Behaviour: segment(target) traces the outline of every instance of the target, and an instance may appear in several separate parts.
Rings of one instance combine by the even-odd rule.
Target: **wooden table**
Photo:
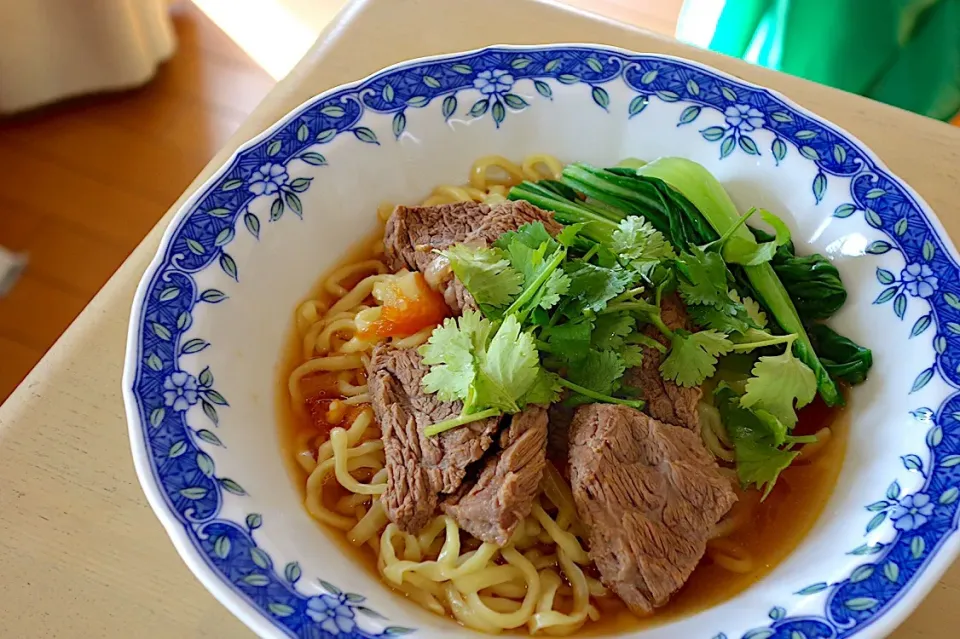
[[[132,466],[120,390],[121,371],[130,305],[136,284],[152,256],[169,219],[186,198],[184,194],[0,410],[0,634],[4,637],[248,637],[250,633],[204,590],[179,559],[141,492]],[[293,72],[276,87],[189,188],[188,195],[240,145],[311,95],[404,59],[501,43],[593,42],[692,58],[780,91],[802,105],[854,133],[915,188],[939,214],[953,240],[960,239],[960,218],[955,209],[960,186],[960,130],[870,101],[682,45],[636,29],[532,0],[359,0],[339,15]],[[960,564],[955,564],[916,611],[893,636],[899,639],[956,637],[960,626]]]

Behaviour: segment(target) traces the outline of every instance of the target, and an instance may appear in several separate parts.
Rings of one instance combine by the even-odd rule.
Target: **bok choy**
[[[821,396],[830,406],[843,402],[836,381],[862,382],[873,361],[869,350],[815,323],[834,314],[846,300],[846,292],[835,267],[821,255],[797,256],[785,225],[776,217],[761,210],[760,217],[775,227],[776,237],[756,228],[741,226],[742,218],[722,186],[703,166],[680,158],[664,158],[651,163],[601,169],[577,162],[565,168],[560,181],[524,182],[511,190],[510,199],[523,199],[554,212],[557,220],[565,224],[583,223],[574,251],[584,254],[597,242],[602,257],[604,248],[616,244],[612,239],[623,219],[638,214],[681,252],[694,245],[709,246],[725,234],[723,254],[740,295],[758,300],[783,332],[798,335],[794,345],[797,356],[814,371]],[[821,339],[813,341],[806,330],[813,330]],[[824,348],[824,359],[817,356]]]

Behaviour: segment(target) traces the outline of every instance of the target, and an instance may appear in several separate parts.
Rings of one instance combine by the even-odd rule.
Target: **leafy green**
[[[636,319],[627,312],[620,312],[598,315],[595,321],[595,325],[591,338],[591,342],[594,347],[601,349],[609,349],[620,350],[624,344],[624,338],[632,333],[635,329]]]
[[[522,225],[516,230],[507,231],[501,234],[494,243],[494,247],[504,250],[508,250],[511,245],[516,242],[525,246],[531,249],[538,249],[542,244],[546,243],[547,247],[546,251],[551,253],[560,246],[559,242],[548,232],[542,222],[538,221]]]
[[[619,349],[619,352],[627,368],[640,367],[643,361],[644,354],[642,345],[637,344],[626,344]]]
[[[564,309],[565,313],[573,317],[579,316],[585,310],[596,312],[602,311],[609,301],[624,291],[634,278],[633,274],[619,268],[609,268],[595,265],[581,261],[565,264],[565,270],[570,279],[570,284],[567,294],[571,299],[571,304]]]
[[[761,218],[775,229],[776,235],[772,240],[758,244],[754,241],[739,237],[733,238],[724,248],[723,257],[727,262],[749,266],[755,266],[772,260],[779,248],[791,241],[791,235],[789,229],[780,218],[766,210],[760,209]]]
[[[767,327],[768,321],[765,313],[756,301],[749,297],[743,297],[742,299],[736,290],[731,290],[729,294],[732,300],[736,303],[743,304],[749,318],[757,327],[762,329]]]
[[[527,316],[537,308],[550,309],[559,302],[561,295],[565,294],[570,285],[570,279],[562,272],[557,271],[566,258],[567,250],[547,233],[541,222],[521,226],[517,231],[511,231],[504,234],[495,242],[495,248],[503,250],[513,268],[523,276],[523,289],[505,311],[504,315],[519,313],[521,323],[525,322]]]
[[[524,182],[512,188],[509,195],[510,199],[523,199],[554,213],[556,220],[563,224],[588,223],[581,233],[591,240],[609,244],[619,222],[628,216],[635,215],[645,219],[678,249],[691,244],[701,244],[717,239],[717,234],[691,202],[659,179],[637,176],[632,168],[601,169],[582,163],[576,163],[564,168],[562,182],[543,180],[536,183]],[[586,201],[578,197],[577,192],[587,195]]]
[[[634,170],[646,164],[646,161],[642,160],[642,159],[630,157],[631,158],[625,158],[618,162],[616,166],[619,168],[625,168]]]
[[[575,366],[570,368],[567,375],[568,379],[574,383],[601,394],[612,395],[619,389],[618,381],[622,376],[625,370],[625,363],[622,357],[615,351],[608,349],[604,350],[592,350]]]
[[[541,309],[548,310],[558,304],[562,296],[568,292],[571,282],[570,278],[560,270],[554,270],[550,275],[538,293],[537,298],[537,304]]]
[[[564,169],[563,182],[543,181],[536,184],[527,182],[511,189],[510,199],[525,199],[543,208],[554,211],[557,220],[565,224],[584,223],[583,235],[593,241],[609,244],[621,221],[629,216],[640,215],[680,249],[713,241],[739,219],[735,206],[718,181],[697,163],[677,158],[664,158],[636,168],[598,169],[579,162]],[[803,329],[812,320],[829,317],[845,302],[846,292],[835,267],[821,255],[797,257],[791,242],[787,241],[786,226],[768,213],[768,219],[779,237],[772,236],[759,229],[738,229],[726,250],[748,265],[732,268],[742,290],[764,306],[784,332],[798,335],[797,354],[816,374],[820,393],[829,405],[841,404],[843,398]],[[587,201],[578,198],[576,190],[587,195]],[[754,238],[767,244],[758,247]],[[773,252],[772,261],[763,262]]]
[[[761,409],[753,409],[752,412],[768,430],[771,443],[778,447],[788,441],[788,428],[776,416],[769,412]],[[742,397],[741,399],[741,407],[742,405]]]
[[[562,245],[568,248],[574,246],[577,242],[579,235],[586,225],[586,223],[576,223],[564,227],[556,237],[556,240]]]
[[[601,204],[614,214],[611,218],[618,221],[627,215],[639,215],[646,219],[676,247],[681,248],[691,244],[702,244],[716,239],[717,235],[700,213],[687,199],[656,178],[638,177],[637,172],[626,168],[602,169],[583,163],[573,163],[564,168],[562,178],[564,183],[587,196],[590,203]]]
[[[843,380],[851,384],[859,384],[866,379],[873,362],[871,350],[857,344],[848,338],[839,334],[825,324],[814,324],[808,327],[808,331],[826,369],[834,378]]]
[[[735,302],[730,306],[723,309],[700,304],[687,306],[687,310],[694,324],[699,327],[716,330],[726,334],[738,333],[747,334],[750,329],[760,328],[750,316],[746,306]]]
[[[796,408],[800,408],[811,402],[816,394],[817,386],[816,378],[810,368],[793,355],[792,348],[788,345],[783,354],[775,356],[764,356],[759,359],[752,370],[753,376],[746,382],[746,392],[741,401],[743,407],[761,409],[767,411],[789,428],[793,427],[798,420],[793,406],[796,401]]]
[[[546,328],[540,334],[541,338],[546,340],[552,355],[568,363],[575,362],[587,356],[591,347],[591,338],[594,330],[592,321],[586,318],[581,318],[576,320]]]
[[[727,353],[732,349],[733,344],[724,334],[714,330],[705,330],[693,333],[681,329],[673,331],[670,353],[660,366],[660,370],[664,378],[675,382],[681,386],[691,387],[700,385],[706,379],[715,373],[718,357]]]
[[[421,350],[431,369],[423,385],[442,399],[461,399],[464,414],[430,428],[431,434],[494,414],[519,412],[528,403],[550,403],[563,386],[572,392],[569,400],[613,402],[642,407],[620,383],[626,368],[639,365],[646,349],[656,349],[665,355],[659,371],[665,379],[686,387],[700,385],[710,376],[735,381],[743,396],[727,386],[737,405],[725,408],[732,419],[740,480],[769,489],[795,454],[788,448],[799,440],[788,433],[797,420],[795,410],[811,400],[818,389],[828,404],[843,401],[829,373],[857,376],[869,368],[869,351],[813,327],[824,346],[833,348],[837,359],[820,361],[789,293],[773,268],[792,248],[788,227],[773,214],[759,211],[776,235],[758,243],[761,232],[744,226],[754,209],[740,217],[723,188],[702,166],[672,157],[638,168],[599,169],[580,163],[566,167],[561,181],[525,182],[511,190],[510,198],[527,200],[552,211],[565,228],[553,238],[542,223],[527,224],[498,238],[492,248],[453,247],[444,252],[458,277],[477,300],[485,318],[474,312],[444,323]],[[716,373],[720,358],[728,354],[786,344],[784,354],[751,359],[753,376]],[[665,325],[659,300],[677,290],[695,324],[705,330],[694,333]],[[638,330],[638,320],[656,327],[667,338],[655,340]],[[776,322],[767,331],[768,315]]]
[[[676,257],[673,247],[668,242],[660,231],[656,230],[649,221],[636,216],[628,216],[621,221],[617,229],[613,233],[610,247],[615,254],[641,272],[645,272],[663,260]]]
[[[525,200],[543,209],[553,211],[555,220],[566,225],[585,223],[581,235],[595,242],[609,241],[620,217],[615,221],[605,212],[601,212],[581,201],[569,187],[561,183],[550,180],[543,180],[537,183],[525,181],[511,189],[509,196],[511,200]]]
[[[784,246],[791,241],[791,232],[789,228],[781,218],[766,209],[760,209],[760,213],[761,219],[771,226],[774,229],[775,235],[773,242],[776,246]]]
[[[513,268],[502,251],[498,248],[474,247],[463,244],[457,244],[439,253],[449,261],[455,275],[471,294],[478,304],[488,304],[492,306],[506,306],[522,289],[523,275]]]
[[[734,447],[736,467],[741,484],[745,487],[756,485],[767,496],[772,489],[780,473],[789,466],[798,453],[790,450],[779,448],[784,442],[794,443],[785,433],[787,429],[777,424],[776,418],[768,413],[761,417],[758,413],[743,406],[739,395],[727,383],[720,383],[714,393],[714,401],[720,413],[721,420]]]
[[[422,382],[425,389],[445,401],[462,400],[465,406],[460,417],[440,422],[427,428],[424,433],[430,436],[467,423],[503,412],[516,413],[529,403],[548,404],[556,400],[559,389],[556,377],[541,367],[537,347],[529,332],[522,331],[516,316],[508,315],[493,334],[493,324],[475,311],[467,311],[457,320],[450,318],[434,331],[427,343],[418,350],[431,368]]]
[[[556,392],[547,372],[541,369],[538,352],[531,334],[522,331],[519,321],[512,315],[506,317],[494,336],[486,350],[475,353],[478,367],[475,389],[476,393],[472,399],[475,406],[498,409],[510,414],[518,412],[528,403],[550,404],[556,399]]]
[[[459,328],[470,337],[473,352],[481,352],[486,347],[489,342],[489,338],[495,329],[495,325],[480,314],[475,312],[465,312],[459,319]],[[444,325],[445,327],[448,320],[445,320]]]
[[[804,322],[829,318],[841,308],[847,299],[847,293],[836,267],[826,258],[819,254],[804,256],[797,256],[792,242],[788,241],[777,249],[770,263],[789,295]],[[764,231],[756,228],[750,230],[758,241],[769,242],[774,238]]]
[[[676,261],[677,270],[683,275],[678,284],[678,290],[681,296],[687,304],[701,304],[713,306],[722,309],[729,307],[732,301],[729,295],[727,280],[727,268],[720,254],[713,252],[704,252],[700,247],[690,246],[688,251],[682,252]]]
[[[546,259],[554,253],[549,251],[551,242],[559,249],[558,244],[551,239],[549,243],[545,241],[533,247],[524,242],[519,237],[501,247],[513,268],[521,274],[524,288],[529,287],[534,280],[539,276],[544,266]],[[499,250],[500,246],[495,245]]]
[[[433,331],[427,343],[419,349],[424,364],[431,366],[430,371],[423,377],[422,384],[427,393],[436,393],[441,401],[453,401],[466,398],[475,378],[475,364],[474,353],[478,348],[475,342],[479,342],[481,348],[485,347],[487,338],[484,332],[489,332],[490,326],[489,320],[481,319],[479,313],[467,311],[459,320],[448,318]],[[471,323],[476,324],[475,328],[470,328]]]

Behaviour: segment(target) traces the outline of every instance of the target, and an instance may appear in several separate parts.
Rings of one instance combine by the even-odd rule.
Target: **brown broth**
[[[651,617],[640,619],[633,615],[618,601],[603,606],[601,620],[587,623],[575,636],[604,636],[660,625],[717,605],[732,598],[763,578],[793,551],[816,522],[836,484],[846,449],[849,409],[827,408],[819,398],[800,411],[796,434],[811,434],[825,426],[831,427],[832,438],[810,462],[799,460],[781,474],[776,486],[766,500],[757,503],[749,521],[726,539],[749,549],[756,566],[750,573],[740,574],[726,570],[705,557],[680,591]],[[295,461],[298,439],[307,432],[325,438],[331,426],[319,426],[292,410],[287,388],[288,375],[301,361],[301,343],[293,329],[280,361],[276,398],[277,414],[281,437],[281,452],[297,490],[304,497],[307,474]],[[330,529],[318,522],[318,526],[347,553],[379,580],[375,556],[366,549],[352,546],[341,531]],[[369,249],[372,239],[363,244],[364,249],[351,251],[342,263],[371,257]],[[325,493],[334,499],[347,494],[335,481],[325,487]],[[759,495],[753,490],[742,497],[740,501],[759,501]],[[318,294],[322,286],[322,277],[313,293]],[[327,402],[322,391],[316,401]],[[511,634],[528,635],[522,628]],[[396,597],[404,596],[385,586]]]

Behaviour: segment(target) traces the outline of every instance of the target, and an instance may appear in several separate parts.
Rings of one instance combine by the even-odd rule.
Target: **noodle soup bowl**
[[[960,371],[960,284],[956,251],[930,208],[854,137],[773,92],[688,61],[591,45],[551,45],[530,47],[499,47],[402,63],[309,100],[241,149],[178,211],[137,291],[131,320],[123,385],[134,460],[147,497],[186,563],[209,590],[259,635],[270,637],[468,636],[474,634],[393,594],[340,538],[311,520],[291,474],[278,422],[288,399],[282,381],[294,310],[321,277],[382,229],[376,213],[381,202],[419,203],[439,184],[461,184],[476,159],[493,154],[517,160],[539,153],[605,166],[630,157],[684,156],[702,163],[722,182],[742,211],[753,205],[775,211],[788,222],[800,253],[821,252],[839,268],[849,293],[847,304],[829,323],[873,351],[875,363],[870,380],[850,391],[846,456],[833,494],[800,544],[759,582],[709,609],[647,625],[609,629],[615,636],[725,638],[880,637],[903,620],[957,555],[960,496]]]

